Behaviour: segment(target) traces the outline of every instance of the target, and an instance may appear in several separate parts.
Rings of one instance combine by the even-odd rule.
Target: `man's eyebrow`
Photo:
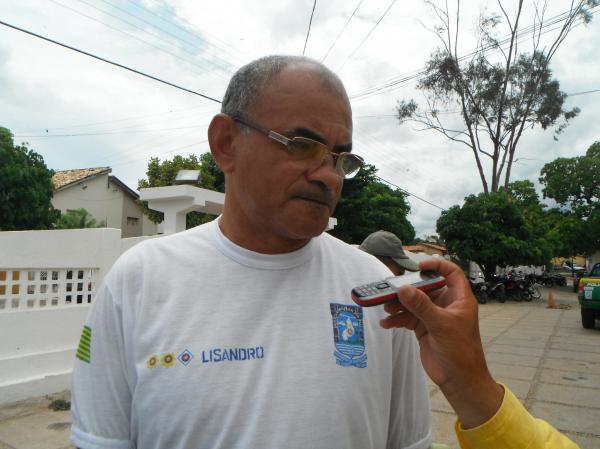
[[[292,137],[296,137],[297,136],[309,138],[324,144],[327,145],[326,140],[319,134],[312,130],[307,128],[299,127],[300,128],[295,128],[288,131],[288,135]],[[334,145],[333,149],[335,153],[348,152],[352,152],[352,142],[347,144]]]

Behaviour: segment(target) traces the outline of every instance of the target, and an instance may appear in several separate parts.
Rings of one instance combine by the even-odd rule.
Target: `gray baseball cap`
[[[375,256],[388,257],[405,269],[411,271],[419,271],[418,263],[409,258],[406,254],[403,249],[401,240],[394,234],[387,231],[379,230],[366,237],[359,247],[362,250]]]

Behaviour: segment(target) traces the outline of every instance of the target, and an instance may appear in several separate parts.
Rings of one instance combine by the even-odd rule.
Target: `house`
[[[52,179],[55,189],[52,201],[53,206],[64,214],[71,210],[85,208],[97,222],[104,222],[108,228],[114,228],[121,229],[122,238],[156,234],[156,225],[145,216],[137,202],[139,195],[116,177],[110,174],[112,170],[108,167],[96,167],[98,168],[75,169],[56,172]]]
[[[445,246],[440,245],[429,242],[422,242],[416,245],[407,245],[403,246],[404,249],[409,251],[413,253],[421,253],[426,254],[432,256],[444,256],[447,254],[447,250]]]

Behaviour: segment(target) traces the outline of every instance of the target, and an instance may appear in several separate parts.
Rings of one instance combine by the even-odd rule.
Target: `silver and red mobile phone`
[[[431,291],[446,286],[446,279],[438,273],[433,271],[421,271],[419,272],[409,272],[401,276],[391,277],[383,280],[362,285],[353,288],[351,292],[351,296],[354,302],[361,306],[366,307],[375,306],[396,300],[397,296],[396,292],[398,288],[404,285],[411,285],[425,292]]]

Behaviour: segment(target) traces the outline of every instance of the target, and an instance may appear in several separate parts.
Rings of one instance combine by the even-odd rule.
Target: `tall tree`
[[[572,253],[565,255],[582,254],[589,254],[600,249],[600,141],[597,141],[588,148],[584,156],[569,158],[559,158],[549,163],[545,164],[541,171],[540,182],[543,186],[544,197],[550,198],[557,202],[562,209],[560,214],[563,218],[564,239],[566,243],[565,252],[571,247]]]
[[[32,150],[26,145],[14,145],[12,133],[8,129],[0,127],[0,231],[48,229],[52,227],[60,215],[60,211],[54,209],[51,203],[54,189],[52,182],[53,171],[47,168],[42,156]]]
[[[520,140],[525,131],[536,126],[545,129],[556,126],[556,135],[563,131],[568,121],[579,113],[578,107],[568,110],[563,107],[567,95],[560,90],[559,82],[552,78],[551,60],[574,26],[581,22],[588,23],[592,16],[590,9],[598,5],[600,0],[571,0],[569,9],[559,16],[549,18],[545,17],[547,0],[534,0],[534,24],[523,27],[524,0],[517,0],[515,15],[508,14],[505,1],[498,0],[499,14],[481,15],[479,22],[476,50],[469,55],[459,56],[460,0],[456,0],[456,13],[452,15],[446,2],[444,9],[428,1],[440,22],[432,29],[442,44],[427,61],[425,73],[417,85],[424,95],[425,106],[420,108],[414,100],[401,100],[396,107],[400,123],[411,121],[422,125],[424,129],[435,130],[450,140],[465,145],[473,154],[484,193],[497,192],[501,186],[508,187]],[[446,108],[457,109],[463,125],[452,125],[443,113]],[[542,36],[548,27],[558,25],[553,39],[548,44]],[[503,19],[508,32],[508,38],[498,38]],[[532,46],[525,52],[522,37],[529,37]],[[486,176],[484,163],[488,159],[492,170]],[[493,60],[493,54],[500,54]]]
[[[148,179],[142,179],[138,181],[138,188],[159,187],[174,185],[177,173],[181,170],[200,170],[201,174],[199,187],[221,192],[225,192],[225,182],[224,175],[213,159],[210,153],[206,152],[199,157],[192,155],[185,157],[178,155],[174,156],[172,160],[165,160],[161,162],[158,158],[151,158],[146,173]],[[186,227],[190,228],[212,220],[214,216],[196,212],[190,212],[186,218]],[[146,202],[140,202],[143,212],[153,221],[156,223],[163,221],[163,213],[149,209]]]
[[[340,200],[334,214],[338,225],[329,233],[349,243],[360,244],[365,237],[371,233],[381,229],[394,233],[405,243],[413,242],[415,235],[415,230],[407,218],[410,208],[406,200],[406,194],[379,181],[376,174],[377,170],[374,166],[366,164],[353,179],[345,181]]]

